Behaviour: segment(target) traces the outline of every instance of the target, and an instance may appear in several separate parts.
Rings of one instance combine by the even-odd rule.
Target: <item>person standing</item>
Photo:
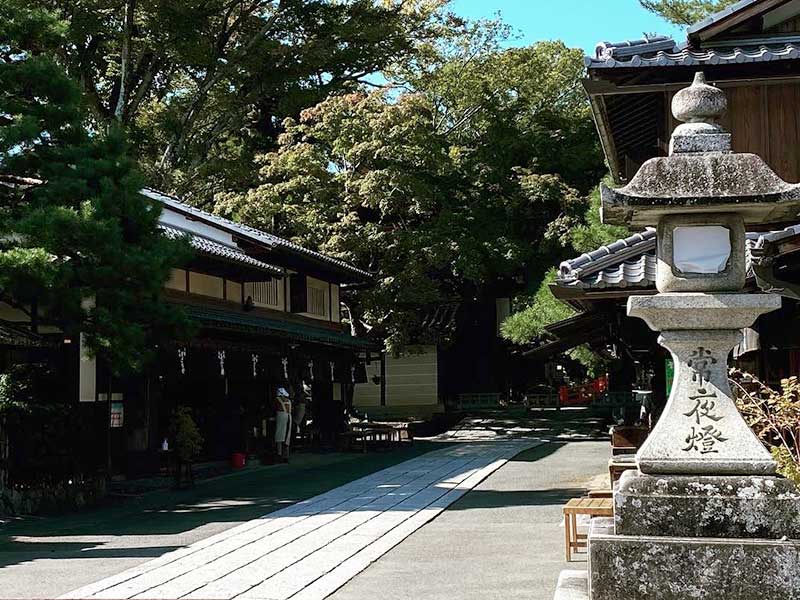
[[[276,418],[275,435],[276,452],[279,459],[283,462],[288,462],[291,437],[292,407],[291,401],[289,393],[285,387],[278,387],[275,399]]]
[[[297,433],[300,433],[305,421],[305,417],[309,403],[310,405],[312,393],[310,385],[304,381],[299,385],[295,389],[299,392],[295,394],[295,400],[294,425],[295,423]]]

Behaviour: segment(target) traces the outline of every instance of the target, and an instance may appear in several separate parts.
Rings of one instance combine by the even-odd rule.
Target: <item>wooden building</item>
[[[662,36],[597,45],[594,56],[585,58],[588,76],[584,82],[612,177],[618,185],[626,183],[647,159],[667,154],[671,132],[677,124],[669,109],[674,92],[690,84],[696,71],[703,71],[710,82],[726,90],[730,110],[721,124],[732,133],[734,151],[758,153],[785,181],[800,181],[800,0],[743,0],[689,28],[685,42]],[[657,404],[666,402],[669,357],[642,321],[625,316],[627,296],[655,293],[655,230],[645,230],[560,264],[558,281],[551,287],[554,295],[578,311],[576,316],[548,328],[550,334],[528,355],[542,359],[585,342],[599,351],[621,360],[614,363],[619,370],[610,385],[629,390],[649,384]],[[752,329],[746,330],[743,344],[733,351],[736,363],[774,385],[787,375],[800,373],[800,226],[790,222],[780,231],[748,233],[748,290],[773,292],[786,296],[782,310],[761,317]]]
[[[648,158],[666,154],[671,132],[677,124],[671,115],[670,101],[677,90],[690,84],[695,72],[703,70],[708,81],[725,90],[729,103],[728,114],[721,124],[732,133],[734,151],[758,153],[785,181],[800,181],[800,118],[797,108],[800,97],[800,4],[795,0],[745,0],[689,28],[685,42],[661,36],[615,43],[597,44],[595,56],[585,58],[588,76],[584,83],[612,175],[617,183],[626,182]]]
[[[0,303],[0,360],[4,365],[40,361],[59,369],[63,396],[76,406],[77,425],[71,436],[79,450],[72,458],[86,473],[96,467],[117,476],[136,476],[157,471],[165,462],[164,441],[170,446],[169,421],[176,406],[189,406],[204,439],[200,460],[227,460],[238,451],[260,456],[271,449],[275,392],[277,385],[291,388],[299,399],[304,384],[312,389],[306,411],[316,433],[332,440],[341,424],[356,381],[363,381],[363,356],[378,349],[369,341],[353,337],[340,315],[340,289],[343,284],[369,284],[372,275],[339,260],[307,249],[273,235],[206,213],[158,191],[145,189],[140,193],[161,207],[160,226],[165,236],[187,238],[195,253],[188,263],[173,270],[163,290],[163,301],[179,306],[196,326],[192,339],[176,339],[157,349],[157,357],[144,372],[122,379],[113,377],[107,367],[83,351],[82,340],[65,339],[57,326],[40,324],[33,334],[29,315],[18,307]],[[33,463],[21,440],[14,440],[17,456],[5,457],[20,464]],[[9,446],[0,438],[0,452]]]

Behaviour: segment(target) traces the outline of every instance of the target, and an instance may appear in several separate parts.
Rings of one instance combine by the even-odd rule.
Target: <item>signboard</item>
[[[110,416],[110,422],[109,424],[110,428],[122,428],[124,424],[124,411],[123,394],[119,393],[111,393]]]
[[[665,361],[666,393],[667,399],[671,392],[674,376],[674,366],[672,358],[667,358]]]

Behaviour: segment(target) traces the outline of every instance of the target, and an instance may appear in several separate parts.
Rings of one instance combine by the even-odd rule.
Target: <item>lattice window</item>
[[[327,289],[310,286],[308,288],[308,312],[314,315],[326,317],[328,316],[328,304]]]
[[[276,307],[280,307],[280,287],[281,281],[274,277],[272,280],[264,282],[254,282],[245,284],[245,297],[249,296],[252,297],[254,304],[258,305]]]

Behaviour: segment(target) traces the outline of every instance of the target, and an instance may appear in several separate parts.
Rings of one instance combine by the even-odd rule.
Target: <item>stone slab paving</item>
[[[139,566],[68,593],[61,598],[145,599],[164,598],[271,600],[312,600],[325,598],[432,519],[516,455],[541,443],[535,439],[507,439],[463,444],[432,452],[378,472],[292,506],[251,521],[162,556]]]

